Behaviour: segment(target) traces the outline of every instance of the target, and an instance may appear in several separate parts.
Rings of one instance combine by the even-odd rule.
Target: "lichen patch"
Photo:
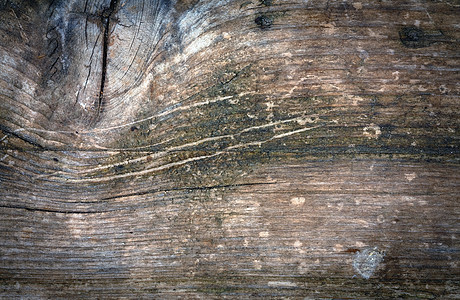
[[[378,266],[382,263],[384,256],[384,252],[375,247],[372,248],[368,248],[363,250],[356,253],[353,259],[353,267],[357,273],[359,273],[363,278],[368,279],[373,275]]]

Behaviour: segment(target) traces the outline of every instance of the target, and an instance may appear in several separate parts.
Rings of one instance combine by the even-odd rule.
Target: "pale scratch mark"
[[[229,153],[231,150],[251,146],[259,146],[270,141],[310,130],[324,126],[324,124],[312,127],[308,127],[277,135],[265,140],[240,144],[228,147],[221,151],[216,152],[213,154],[195,157],[167,164],[161,166],[153,167],[156,163],[148,165],[144,170],[100,178],[67,179],[66,181],[74,183],[83,182],[95,182],[108,181],[116,179],[143,175],[186,164],[190,162],[197,161]],[[116,164],[117,165],[123,165],[144,160],[145,160],[149,157],[156,158],[163,156],[170,153],[170,149],[166,151],[159,152],[148,156],[135,159]],[[115,165],[110,165],[87,170],[85,172],[98,170],[108,168]]]
[[[153,151],[147,149],[151,149],[162,144],[168,143],[169,142],[173,140],[175,138],[170,138],[163,140],[160,142],[143,146],[126,148],[113,148],[105,147],[100,145],[94,144],[94,147],[98,149],[104,150],[115,151],[131,151],[135,150],[138,152],[146,152],[150,153]],[[141,151],[137,151],[142,149],[146,149],[147,150]]]
[[[220,151],[213,154],[195,157],[194,157],[179,161],[170,163],[160,166],[153,168],[152,168],[145,170],[147,174],[148,173],[159,171],[177,166],[183,165],[188,163],[191,162],[202,160],[214,157],[225,153],[225,151]],[[137,175],[135,171],[134,173],[136,175]]]
[[[256,146],[261,147],[262,144],[268,141],[268,140],[266,141],[261,141],[249,142],[247,143],[234,145],[227,148],[225,149],[227,150],[231,150],[246,147],[252,146]]]
[[[156,159],[160,158],[164,156],[169,153],[166,151],[161,151],[163,152],[158,152],[145,156],[140,157],[138,158],[126,160],[115,164],[111,164],[94,168],[88,169],[84,171],[77,171],[76,174],[80,174],[89,173],[106,169],[108,169],[115,166],[127,165],[135,163],[142,162],[149,159]],[[61,175],[64,173],[60,173]]]
[[[284,120],[280,120],[275,122],[271,122],[266,124],[256,126],[245,128],[245,129],[241,131],[241,133],[245,133],[249,131],[265,128],[274,126],[287,123],[299,121],[305,118],[303,117],[295,117],[297,118],[293,118]]]
[[[352,220],[349,220],[350,223],[358,224],[364,227],[368,227],[372,225],[376,225],[373,223],[371,223],[365,220],[361,219],[356,219]]]
[[[74,179],[67,179],[66,182],[76,183],[83,182],[97,182],[108,181],[116,179],[129,177],[134,176],[139,176],[166,169],[186,164],[190,162],[201,160],[214,157],[220,155],[224,153],[222,150],[211,155],[200,156],[187,159],[175,162],[170,163],[160,166],[154,168],[150,168],[140,171],[127,173],[114,176],[107,177],[101,178],[96,178]]]
[[[277,139],[281,138],[295,134],[307,131],[321,127],[323,125],[318,125],[318,126],[302,128],[297,130],[292,131],[273,136],[271,139]]]
[[[214,137],[205,138],[197,141],[182,145],[178,146],[171,147],[163,151],[133,159],[115,164],[106,165],[76,173],[79,174],[88,173],[101,170],[108,169],[115,166],[121,165],[125,165],[138,162],[144,161],[150,159],[163,157],[171,152],[178,151],[207,142],[220,140],[225,138],[229,138],[233,139],[241,134],[249,131],[263,128],[277,125],[278,124],[292,122],[297,121],[301,117],[269,123],[259,126],[250,127],[243,130],[235,134],[218,136]],[[302,129],[275,136],[268,140],[264,141],[259,141],[236,145],[227,147],[226,150],[231,150],[244,147],[253,146],[260,146],[264,143],[274,139],[280,138],[305,131],[307,130],[316,128],[321,126],[303,128]],[[116,151],[123,151],[128,149],[114,149],[103,147],[96,145],[95,147],[100,149]],[[144,148],[149,146],[145,146]]]
[[[89,173],[106,169],[116,166],[133,164],[134,163],[140,162],[151,159],[157,159],[163,157],[171,152],[182,150],[184,148],[188,147],[195,146],[208,141],[212,141],[222,139],[226,137],[231,137],[231,134],[226,136],[222,136],[207,138],[194,142],[182,145],[169,148],[167,150],[140,157],[139,158],[131,159],[114,164],[111,164],[90,169],[81,172],[77,172],[77,174]],[[145,168],[151,168],[154,164],[148,166]],[[106,150],[108,148],[99,147]],[[126,149],[121,149],[122,151]]]
[[[103,132],[126,127],[141,123],[150,120],[157,118],[163,117],[174,113],[202,106],[227,100],[233,98],[233,96],[226,96],[208,100],[210,99],[185,106],[181,106],[180,103],[173,105],[171,109],[168,109],[160,113],[142,119],[127,123],[115,126],[102,128],[97,128],[90,130],[84,130],[78,131],[82,134],[85,134],[99,132]],[[14,132],[24,131],[25,130],[37,132],[50,133],[65,133],[69,134],[74,133],[74,131],[62,130],[51,130],[41,129],[30,127],[25,127],[14,130]]]
[[[285,281],[269,281],[267,284],[268,286],[281,287],[285,288],[288,287],[297,287],[297,284],[295,282]]]
[[[33,178],[31,179],[35,180],[45,178],[51,178],[56,176],[60,174],[61,172],[59,171],[57,171],[52,173],[46,174],[41,174],[33,176]]]
[[[197,141],[188,143],[183,145],[172,147],[168,149],[168,152],[176,151],[181,150],[188,147],[196,146],[203,143],[207,142],[220,140],[226,138],[234,138],[234,135],[223,135],[221,136],[211,137],[202,139]]]
[[[429,19],[431,24],[433,24],[434,23],[432,18],[427,9],[425,7],[425,11]]]
[[[189,162],[196,161],[217,156],[228,152],[235,149],[253,146],[259,146],[270,141],[321,127],[325,125],[319,125],[312,127],[307,127],[276,135],[266,140],[252,142],[230,146],[211,155],[201,156],[188,159],[152,168],[156,163],[151,164],[141,171],[127,173],[104,178],[65,179],[68,182],[95,182],[111,180],[119,178],[123,178],[131,176],[143,175],[149,173],[162,170],[176,166],[185,164]],[[205,142],[219,140],[225,138],[234,138],[235,135],[239,135],[249,130],[253,130],[275,125],[281,123],[292,122],[297,120],[300,118],[291,118],[293,119],[284,120],[263,125],[247,128],[234,135],[226,135],[207,138],[179,146],[171,147],[164,151],[158,152],[145,156],[120,162],[116,164],[112,164],[98,167],[83,171],[78,171],[74,174],[85,174],[110,168],[115,166],[132,164],[150,159],[157,159],[163,157],[172,152],[184,149],[191,146],[195,146]],[[51,174],[47,174],[46,177],[56,177],[59,175],[65,175],[66,173],[60,171]],[[96,147],[107,150],[107,148],[95,146]]]
[[[102,128],[87,132],[99,132],[117,129],[137,124],[156,118],[158,118],[166,116],[176,112],[183,111],[190,109],[223,101],[233,98],[233,96],[227,96],[225,97],[221,97],[210,100],[207,100],[199,102],[185,106],[180,106],[180,103],[173,106],[174,108],[165,111],[155,115],[142,119],[128,123],[111,127]]]
[[[292,131],[274,136],[269,139],[261,141],[250,142],[248,143],[231,146],[225,149],[230,150],[249,146],[259,146],[259,147],[263,144],[269,142],[273,140],[278,139],[295,134],[299,133],[318,128],[323,126],[325,125],[320,125],[312,127],[308,127]]]
[[[225,135],[206,138],[198,141],[192,142],[184,145],[173,147],[166,150],[169,151],[175,151],[183,149],[189,147],[198,145],[202,143],[211,141],[220,140],[225,138],[229,138],[234,139],[235,137],[247,132],[260,129],[271,127],[282,124],[294,122],[298,122],[300,125],[304,121],[306,117],[297,117],[295,118],[287,119],[256,126],[249,127],[244,129],[239,132],[232,134]],[[130,150],[142,149],[152,147],[163,143],[165,142],[160,142],[160,143],[133,148],[119,148],[117,149],[113,148],[109,148],[96,145],[96,147],[100,149],[117,151]]]

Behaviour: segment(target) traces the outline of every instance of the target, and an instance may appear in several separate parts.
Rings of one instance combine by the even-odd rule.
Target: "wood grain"
[[[458,298],[459,292],[459,105],[459,6],[457,1],[216,1],[26,1],[17,0],[0,2],[0,293],[1,297],[70,298],[281,298]]]

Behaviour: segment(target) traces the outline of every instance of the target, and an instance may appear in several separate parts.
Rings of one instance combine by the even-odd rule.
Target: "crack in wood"
[[[25,135],[20,135],[15,132],[16,131],[11,130],[7,127],[0,124],[0,130],[7,134],[15,137],[25,142],[26,143],[38,148],[40,150],[46,150],[46,147],[42,146],[42,145],[35,141],[31,138]]]
[[[107,60],[108,50],[110,35],[111,19],[113,14],[115,14],[118,6],[119,0],[111,0],[109,8],[104,10],[100,16],[101,17],[101,21],[104,27],[103,47],[102,68],[101,80],[100,85],[100,89],[98,97],[97,110],[96,116],[94,121],[97,121],[101,112],[102,107],[104,100],[104,90],[106,78],[107,68]]]
[[[216,189],[223,188],[223,189],[237,187],[241,187],[263,185],[268,185],[277,184],[277,182],[258,182],[254,183],[231,184],[225,185],[205,186],[187,187],[181,187],[169,189],[159,190],[152,190],[141,192],[115,196],[103,198],[98,201],[92,201],[83,204],[94,203],[104,203],[101,201],[113,200],[118,198],[122,198],[132,196],[138,196],[150,194],[163,192],[182,191],[203,191]],[[122,207],[117,209],[99,210],[68,210],[48,208],[43,208],[31,207],[24,205],[0,205],[0,208],[13,209],[17,209],[29,211],[34,212],[43,212],[65,214],[94,214],[125,210],[135,209],[138,207],[127,206],[129,207]]]
[[[52,213],[73,214],[87,214],[100,213],[109,212],[107,211],[87,211],[67,210],[52,209],[40,208],[35,208],[26,206],[16,205],[0,205],[0,208],[14,209],[18,209],[35,212],[45,212]]]

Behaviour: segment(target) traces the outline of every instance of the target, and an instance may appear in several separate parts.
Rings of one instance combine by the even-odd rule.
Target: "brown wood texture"
[[[340,0],[207,0],[197,1],[135,0],[0,1],[0,298],[243,298],[372,299],[381,298],[460,299],[459,186],[460,5],[459,1],[386,0],[354,1]]]

